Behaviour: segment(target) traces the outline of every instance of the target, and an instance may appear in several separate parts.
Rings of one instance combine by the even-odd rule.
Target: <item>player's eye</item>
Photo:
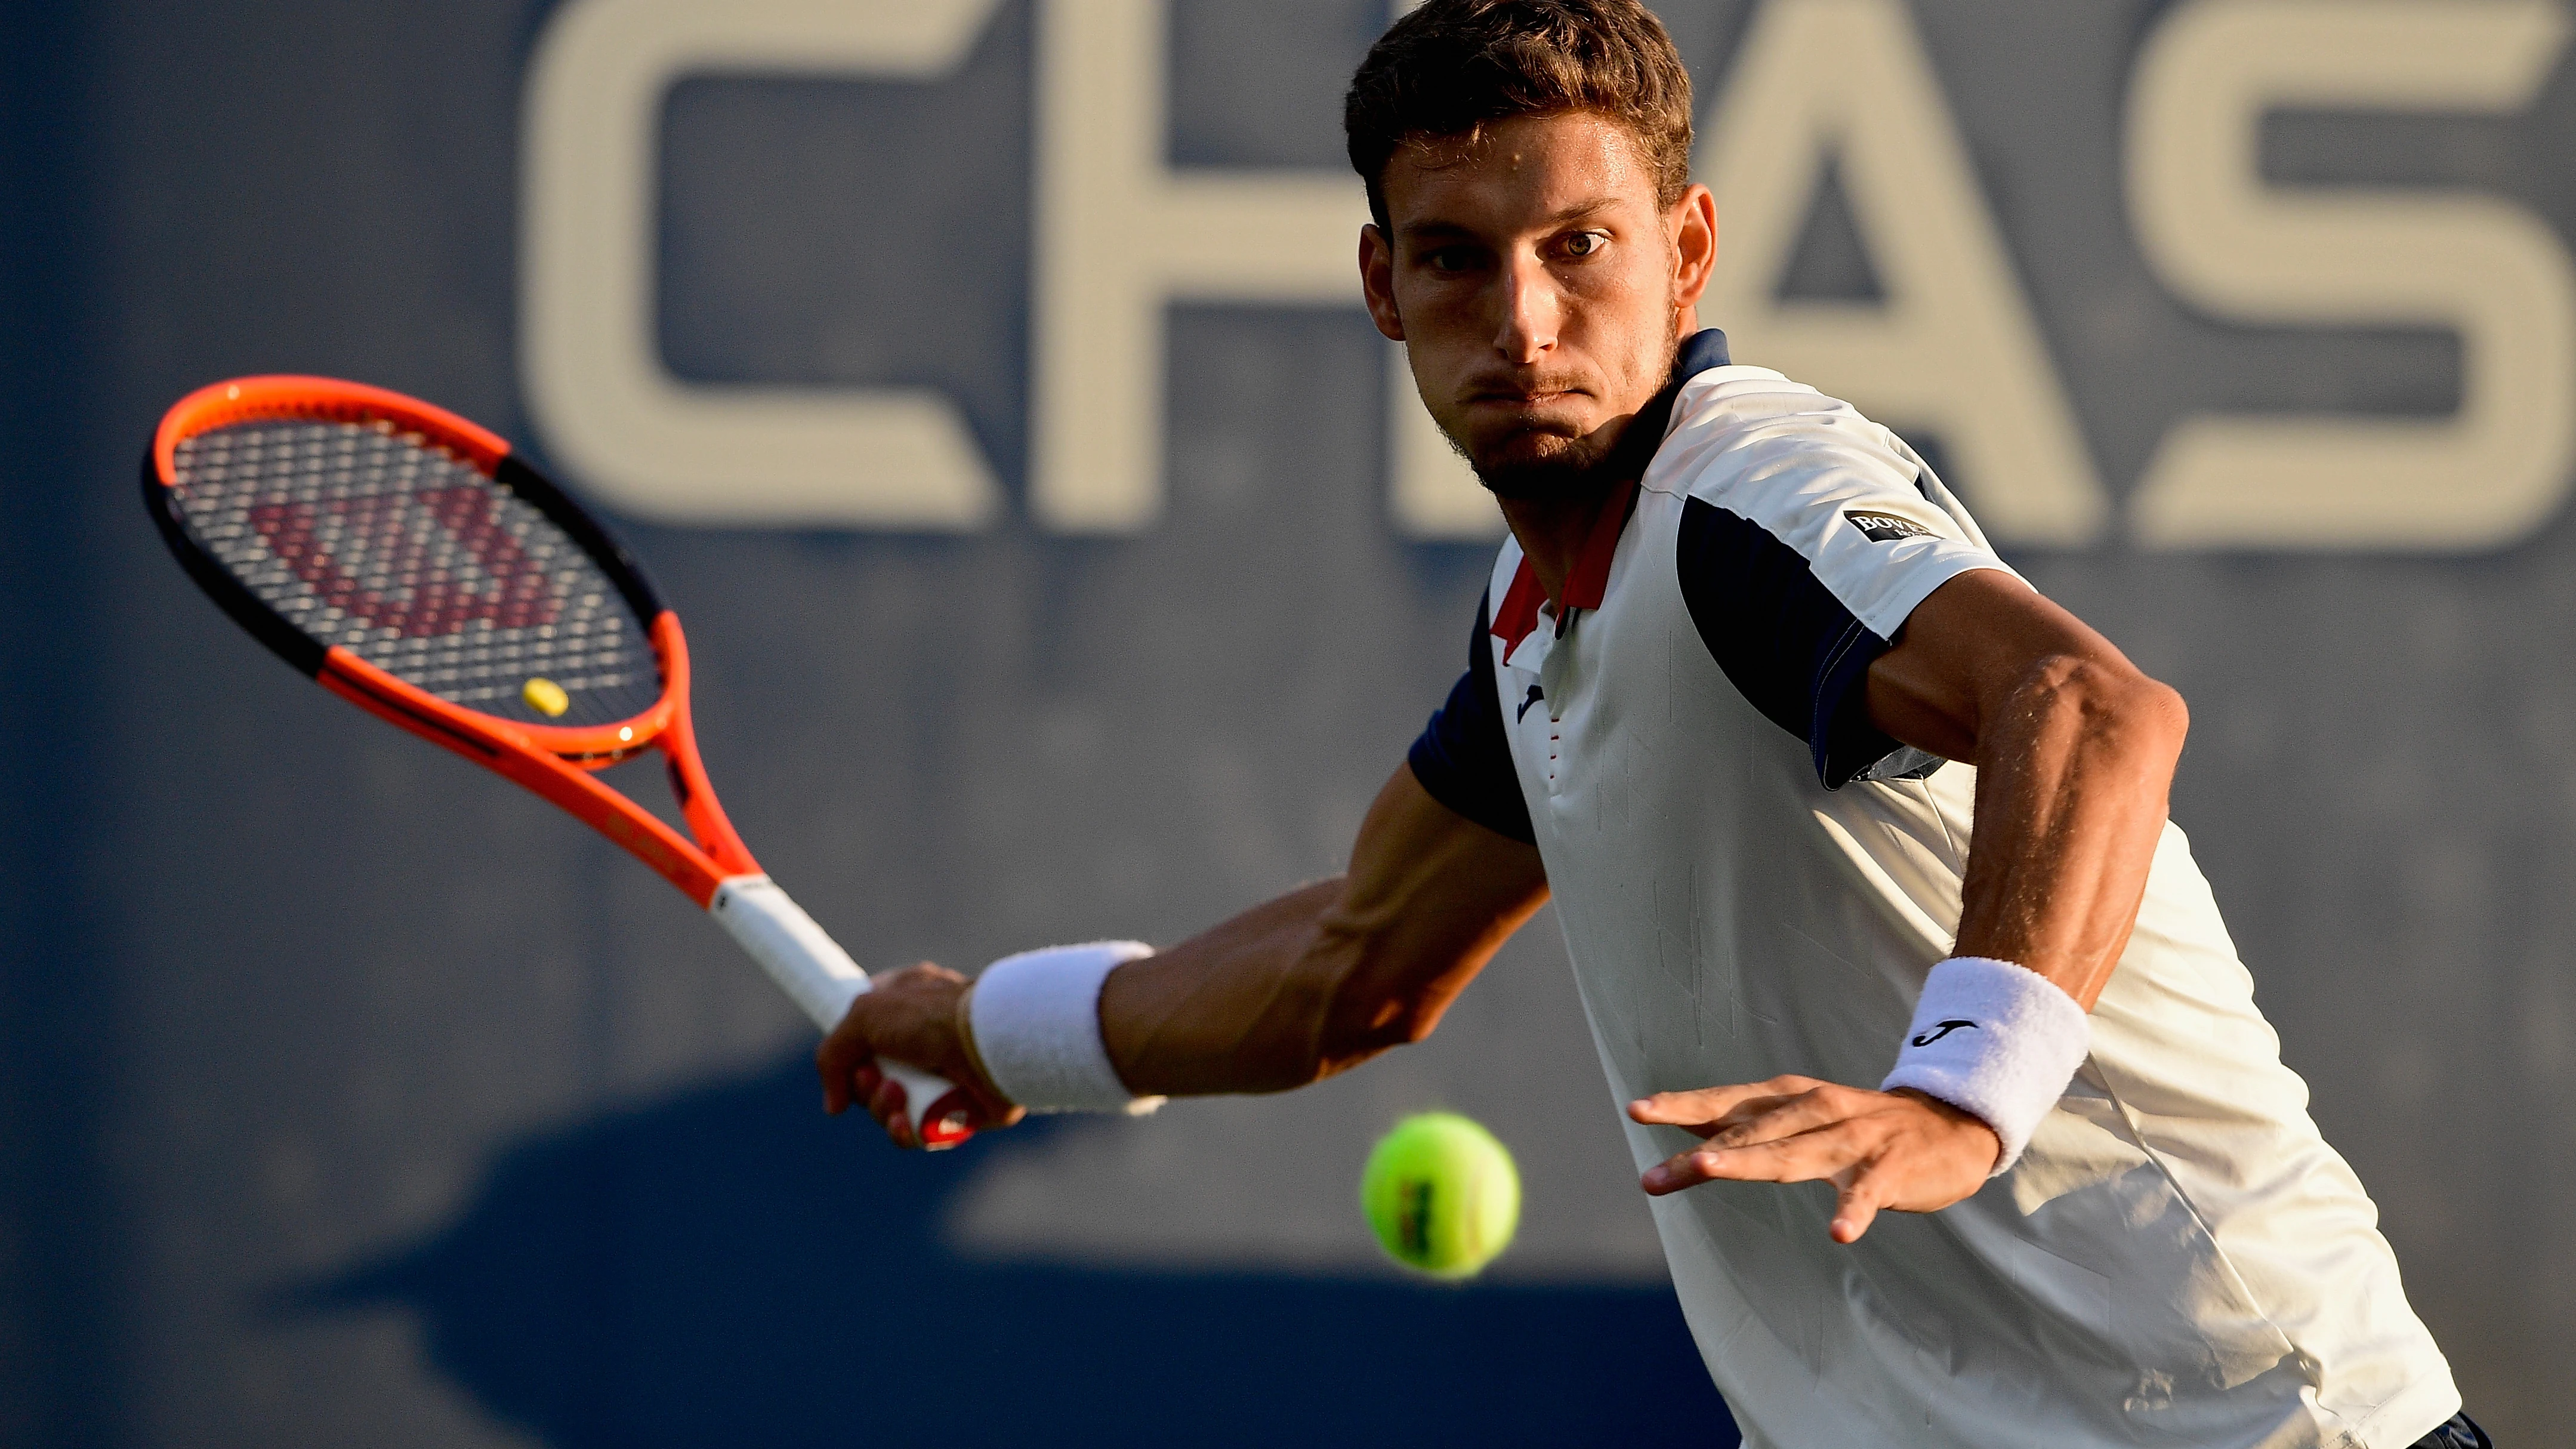
[[[1609,239],[1605,233],[1597,231],[1575,232],[1563,238],[1559,246],[1564,255],[1578,259],[1592,257],[1607,247]]]
[[[1475,248],[1463,246],[1449,246],[1434,249],[1423,255],[1423,263],[1433,272],[1446,275],[1456,275],[1473,269],[1476,263]]]

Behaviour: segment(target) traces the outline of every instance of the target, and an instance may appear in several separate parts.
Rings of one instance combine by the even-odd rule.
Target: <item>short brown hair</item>
[[[1593,111],[1632,132],[1657,183],[1659,204],[1669,208],[1687,190],[1692,136],[1691,83],[1663,24],[1637,0],[1432,0],[1388,28],[1363,61],[1346,96],[1344,117],[1349,159],[1366,183],[1372,213],[1381,228],[1388,225],[1383,186],[1384,170],[1400,147],[1460,136],[1473,142],[1489,123],[1521,116]]]

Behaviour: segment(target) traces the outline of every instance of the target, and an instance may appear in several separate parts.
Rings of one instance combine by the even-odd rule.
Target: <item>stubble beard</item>
[[[1625,426],[1614,432],[1605,427],[1581,438],[1523,432],[1505,438],[1493,457],[1481,458],[1456,434],[1443,430],[1453,449],[1468,463],[1482,485],[1499,500],[1534,503],[1570,501],[1592,496],[1630,469],[1632,461],[1620,445],[1627,439]],[[1661,352],[1666,364],[1653,392],[1660,392],[1669,379],[1671,361],[1679,342],[1678,319],[1668,318]],[[1523,450],[1523,457],[1498,456],[1508,450]],[[1533,440],[1542,445],[1533,452],[1528,449]]]
[[[1556,447],[1543,449],[1538,455],[1480,460],[1454,438],[1450,440],[1471,467],[1482,486],[1500,500],[1523,502],[1547,502],[1567,500],[1595,493],[1604,481],[1603,467],[1615,449],[1615,439],[1606,441],[1598,435],[1576,438],[1547,437]],[[1508,446],[1526,447],[1530,436],[1522,433],[1506,441]]]

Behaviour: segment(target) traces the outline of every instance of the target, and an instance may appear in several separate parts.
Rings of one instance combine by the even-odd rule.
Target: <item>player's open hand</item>
[[[1846,1245],[1862,1237],[1880,1210],[1931,1212],[1965,1199],[1983,1186],[2001,1154],[2000,1140],[1983,1121],[1948,1104],[1910,1091],[1888,1093],[1849,1087],[1798,1076],[1784,1076],[1761,1083],[1661,1094],[1629,1104],[1630,1118],[1642,1124],[1676,1126],[1706,1140],[1707,1145],[1672,1157],[1643,1174],[1642,1185],[1647,1193],[1661,1196],[1713,1180],[1792,1182],[1828,1180],[1838,1189],[1830,1236]]]
[[[957,1030],[957,1008],[967,980],[952,970],[927,963],[875,976],[871,989],[855,998],[847,1014],[818,1049],[816,1060],[828,1113],[839,1114],[855,1103],[864,1107],[899,1147],[916,1148],[922,1144],[907,1112],[906,1088],[877,1069],[877,1055],[939,1075],[963,1089],[975,1104],[978,1129],[1012,1125],[1025,1116],[1025,1110],[1001,1097],[971,1058]]]

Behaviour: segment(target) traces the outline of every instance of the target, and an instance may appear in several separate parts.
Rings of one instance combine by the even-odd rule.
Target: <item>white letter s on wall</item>
[[[2259,173],[2259,128],[2267,110],[2290,107],[2510,113],[2531,103],[2568,38],[2567,16],[2555,0],[2202,0],[2180,7],[2149,40],[2139,59],[2129,104],[2128,192],[2140,243],[2152,269],[2176,295],[2225,319],[2280,325],[2416,324],[2456,329],[2463,347],[2462,406],[2450,420],[2187,418],[2168,432],[2132,502],[2137,537],[2162,547],[2477,549],[2507,545],[2541,525],[2563,502],[2576,464],[2576,273],[2556,232],[2522,208],[2492,197],[2379,189],[2268,188]]]

